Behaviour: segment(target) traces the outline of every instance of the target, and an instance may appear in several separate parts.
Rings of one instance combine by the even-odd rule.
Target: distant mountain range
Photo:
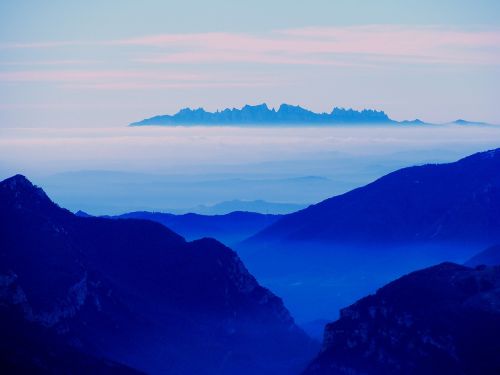
[[[358,110],[339,108],[335,107],[330,113],[317,113],[301,107],[288,104],[281,104],[278,110],[269,107],[265,103],[258,105],[245,105],[241,109],[233,108],[227,108],[221,111],[211,112],[206,111],[202,108],[195,109],[185,108],[173,115],[159,115],[129,124],[133,126],[160,125],[215,125],[274,124],[306,125],[323,124],[388,124],[411,125],[422,125],[426,123],[418,119],[413,120],[397,121],[390,118],[385,112],[369,109]],[[477,122],[471,122],[463,120],[457,120],[453,123],[461,125],[486,124]]]
[[[290,203],[270,202],[263,200],[232,200],[228,201],[224,201],[213,205],[200,205],[192,208],[188,211],[204,215],[223,215],[238,211],[265,214],[285,214],[297,211],[306,207],[308,205]]]
[[[339,319],[326,326],[322,351],[302,375],[401,375],[441,374],[484,375],[494,375],[500,372],[500,267],[479,267],[475,269],[451,263],[444,263],[439,265],[412,273],[390,283],[371,295],[342,310]]]
[[[482,249],[500,242],[500,149],[475,154],[450,164],[432,164],[402,169],[389,174],[365,186],[326,200],[294,213],[285,215],[259,233],[234,246],[245,263],[260,280],[279,294],[299,320],[309,320],[335,314],[342,305],[348,304],[386,282],[407,272],[447,260],[462,263]],[[324,294],[336,295],[335,299],[324,299]],[[270,265],[280,264],[279,268]]]
[[[73,211],[81,210],[94,215],[117,215],[127,212],[137,211],[166,212],[175,214],[196,213],[207,215],[218,215],[238,211],[244,211],[268,214],[282,214],[296,211],[308,205],[299,203],[318,197],[315,200],[329,196],[329,192],[342,188],[345,183],[341,176],[335,181],[315,176],[280,176],[279,171],[288,172],[290,168],[295,168],[294,163],[273,166],[273,171],[264,173],[260,176],[253,175],[245,177],[246,168],[239,166],[237,172],[200,174],[153,174],[116,171],[79,171],[69,172],[37,178],[36,182],[61,204]],[[371,175],[379,175],[378,167],[374,165]],[[356,178],[350,175],[348,183],[352,186]],[[312,161],[305,161],[312,165],[319,164]],[[359,179],[367,178],[362,173]],[[301,170],[308,169],[302,165]]]
[[[128,219],[122,220],[77,216],[53,203],[44,192],[22,176],[18,175],[0,182],[0,349],[0,373],[59,373],[134,374],[134,369],[151,374],[247,374],[294,374],[300,371],[316,350],[315,345],[296,324],[280,299],[259,284],[232,250],[211,238],[190,242],[160,224],[147,220]]]
[[[192,213],[177,215],[168,213],[137,211],[114,216],[108,216],[109,218],[120,219],[142,219],[154,221],[160,223],[176,232],[188,240],[194,240],[207,237],[214,238],[229,246],[229,245],[240,242],[270,225],[280,218],[281,215],[260,214],[260,213],[236,211],[227,214],[219,215],[203,215]],[[79,210],[76,214],[79,216],[91,216]]]

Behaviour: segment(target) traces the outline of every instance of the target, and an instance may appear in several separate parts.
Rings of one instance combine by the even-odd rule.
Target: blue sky
[[[302,2],[280,1],[59,1],[7,1],[0,2],[0,120],[3,126],[26,127],[117,127],[156,114],[173,112],[186,106],[214,109],[266,102],[273,107],[285,102],[302,105],[317,111],[330,111],[333,106],[383,109],[396,119],[422,118],[428,121],[444,122],[462,118],[500,123],[500,107],[496,104],[500,82],[500,3],[496,1],[314,1]]]

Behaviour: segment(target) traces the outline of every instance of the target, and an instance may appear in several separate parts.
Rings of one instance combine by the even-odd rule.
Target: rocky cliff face
[[[437,266],[412,273],[397,280],[378,290],[376,294],[369,296],[342,310],[340,319],[326,326],[323,347],[320,353],[303,374],[311,375],[336,374],[416,374],[498,374],[500,369],[500,283],[500,267],[479,267],[474,269],[450,263],[444,263]]]
[[[141,220],[118,220],[78,217],[54,204],[43,192],[20,175],[0,183],[0,303],[8,314],[23,322],[41,327],[86,355],[104,357],[150,373],[184,374],[189,373],[214,374],[292,373],[300,368],[314,349],[309,339],[297,326],[279,298],[258,284],[233,251],[215,240],[207,239],[189,242],[160,224]]]
[[[10,272],[0,275],[0,338],[0,372],[7,374],[68,374],[83,375],[88,374],[139,375],[141,372],[108,359],[104,359],[98,354],[82,348],[82,343],[72,341],[71,337],[53,328],[56,324],[76,314],[84,302],[85,288],[77,287],[68,291],[68,298],[64,306],[56,306],[53,312],[40,314],[34,311],[30,304],[25,292],[19,284],[17,275]]]

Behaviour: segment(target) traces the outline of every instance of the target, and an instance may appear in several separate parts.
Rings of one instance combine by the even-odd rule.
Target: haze
[[[359,186],[398,168],[415,164],[452,161],[473,152],[496,147],[500,134],[500,126],[433,126],[419,127],[371,126],[324,127],[192,127],[100,128],[72,129],[50,128],[1,128],[0,133],[0,177],[4,178],[17,173],[24,173],[42,186],[58,202],[71,210],[84,209],[100,214],[119,213],[137,209],[164,210],[188,210],[198,205],[210,205],[229,200],[260,200],[307,205]]]

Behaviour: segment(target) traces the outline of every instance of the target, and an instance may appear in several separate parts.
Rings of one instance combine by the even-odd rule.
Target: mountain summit
[[[233,108],[231,109],[227,108],[221,111],[211,112],[206,111],[202,108],[195,109],[187,108],[182,109],[177,113],[173,115],[163,115],[157,116],[133,123],[130,126],[157,125],[227,125],[250,124],[341,124],[368,123],[385,124],[398,123],[391,119],[382,111],[367,109],[359,111],[351,109],[335,108],[329,113],[316,113],[298,106],[282,104],[277,111],[273,108],[271,109],[264,103],[256,106],[246,105],[239,109]]]
[[[163,126],[190,125],[270,125],[276,124],[289,125],[327,125],[358,124],[395,125],[416,126],[430,124],[419,119],[398,121],[391,119],[385,112],[371,109],[356,110],[334,107],[331,112],[317,113],[299,106],[282,103],[278,109],[269,108],[266,103],[257,105],[244,105],[241,109],[231,108],[209,112],[202,108],[193,109],[189,108],[184,108],[172,115],[160,115],[131,123],[130,126],[165,125]],[[461,120],[457,120],[446,124],[465,125],[490,125],[486,123]]]

